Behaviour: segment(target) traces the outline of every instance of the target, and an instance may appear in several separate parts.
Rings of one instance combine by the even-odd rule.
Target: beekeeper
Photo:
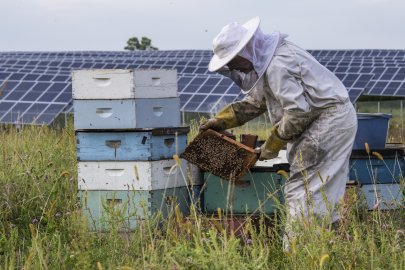
[[[348,175],[348,164],[357,128],[357,120],[355,111],[349,99],[347,90],[340,80],[330,71],[323,66],[309,53],[286,39],[286,35],[277,32],[265,34],[259,29],[260,19],[256,17],[242,24],[235,22],[225,25],[213,41],[213,56],[208,67],[209,71],[214,71],[229,77],[240,87],[242,92],[247,94],[243,100],[227,105],[211,119],[200,126],[201,131],[209,128],[220,131],[241,125],[267,111],[273,125],[268,138],[260,148],[256,149],[260,160],[276,158],[280,150],[286,146],[290,172],[284,191],[287,209],[287,223],[285,241],[286,247],[294,234],[291,228],[293,221],[301,222],[311,216],[329,220],[331,224],[339,219],[336,208],[345,191],[345,185]]]

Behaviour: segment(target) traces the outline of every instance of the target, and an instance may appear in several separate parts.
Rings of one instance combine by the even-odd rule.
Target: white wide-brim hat
[[[214,54],[208,66],[208,70],[212,72],[216,71],[223,67],[235,57],[245,46],[251,39],[258,28],[260,23],[260,17],[255,17],[241,25],[236,22],[231,23],[223,27],[219,34],[214,38],[213,43],[213,50]]]

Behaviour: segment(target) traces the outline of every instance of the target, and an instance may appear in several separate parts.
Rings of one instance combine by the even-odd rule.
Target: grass
[[[291,255],[283,253],[281,243],[284,218],[282,206],[272,226],[265,226],[266,216],[261,216],[258,221],[246,218],[241,226],[243,232],[236,234],[226,229],[228,219],[220,213],[214,220],[195,211],[186,219],[176,210],[166,219],[162,219],[158,214],[142,222],[133,233],[123,233],[118,230],[119,224],[111,223],[109,232],[91,232],[77,200],[76,142],[71,124],[67,129],[56,130],[45,127],[26,127],[19,132],[12,128],[4,128],[0,134],[0,269],[173,269],[405,269],[405,212],[403,208],[395,211],[368,211],[359,203],[357,192],[350,190],[342,208],[345,217],[337,229],[333,230],[316,225],[298,224],[300,233],[293,242]],[[192,130],[197,130],[193,124]]]

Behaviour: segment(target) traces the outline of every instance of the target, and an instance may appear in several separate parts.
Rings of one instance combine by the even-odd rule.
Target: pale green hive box
[[[208,213],[217,213],[219,208],[226,214],[262,214],[260,213],[270,214],[274,213],[278,205],[283,204],[284,201],[282,189],[285,182],[281,176],[277,174],[273,168],[254,168],[240,179],[241,185],[229,185],[229,181],[220,178],[209,173],[204,174],[205,185],[204,194],[205,211]]]
[[[136,228],[138,220],[143,220],[160,211],[162,212],[163,217],[167,217],[174,209],[177,204],[181,212],[185,215],[189,214],[190,196],[191,192],[188,186],[167,189],[146,191],[133,190],[123,191],[98,191],[91,190],[87,191],[83,190],[78,190],[78,197],[85,215],[87,216],[89,223],[91,229],[104,231],[109,230],[111,226],[116,226],[121,230],[131,230]]]

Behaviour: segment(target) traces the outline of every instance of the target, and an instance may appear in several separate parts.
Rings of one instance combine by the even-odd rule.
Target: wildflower
[[[35,219],[32,219],[32,224],[37,224],[38,223],[38,219],[37,218],[33,218]]]
[[[253,243],[252,239],[248,238],[246,241],[247,245],[250,245],[248,246],[252,245],[252,241]]]

